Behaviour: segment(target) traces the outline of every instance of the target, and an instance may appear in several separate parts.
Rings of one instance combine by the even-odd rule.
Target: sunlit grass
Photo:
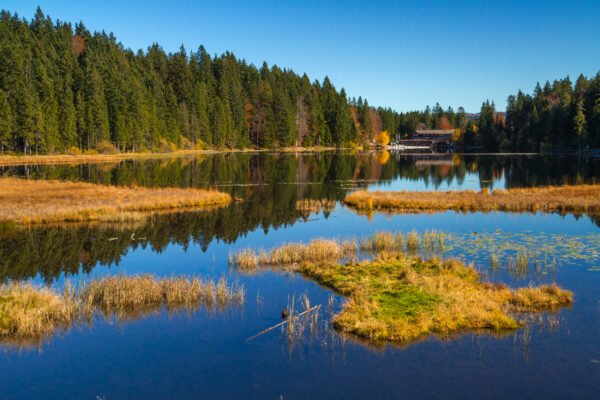
[[[443,260],[433,257],[426,261],[414,251],[444,250],[444,235],[436,232],[402,234],[398,233],[378,232],[370,237],[355,241],[316,239],[306,244],[298,243],[285,244],[269,251],[244,249],[229,256],[235,267],[245,272],[255,272],[264,268],[283,269],[301,273],[347,297],[347,302],[343,310],[333,318],[334,328],[373,341],[409,342],[429,334],[448,335],[455,332],[484,329],[498,332],[519,328],[525,323],[518,317],[523,312],[553,311],[572,302],[572,293],[554,285],[513,289],[501,284],[494,284],[482,281],[479,274],[472,266],[457,260]],[[359,251],[369,251],[377,258],[356,263],[352,257]],[[351,260],[344,264],[340,263],[344,258]]]
[[[38,342],[58,331],[64,330],[82,321],[90,321],[95,315],[100,314],[108,318],[115,316],[119,320],[136,318],[165,309],[169,311],[187,310],[192,311],[201,306],[212,308],[220,308],[232,305],[243,306],[245,299],[245,287],[235,284],[230,284],[223,279],[218,281],[206,280],[196,277],[187,278],[183,277],[159,278],[149,275],[126,276],[125,275],[94,279],[75,288],[67,282],[62,292],[37,286],[30,283],[13,283],[0,285],[0,341]]]
[[[382,254],[423,253],[439,253],[444,251],[444,234],[436,231],[428,231],[422,234],[413,231],[405,235],[400,232],[377,232],[367,237],[342,239],[328,239],[318,238],[306,243],[297,242],[287,243],[269,250],[245,248],[229,253],[229,263],[239,271],[248,272],[257,272],[264,268],[275,268],[291,269],[302,263],[321,263],[325,262],[336,263],[346,259],[354,259],[360,251],[365,255]]]
[[[146,219],[148,212],[173,209],[207,207],[231,203],[231,195],[213,190],[166,188],[145,188],[137,187],[131,188],[61,181],[30,180],[9,178],[1,178],[0,183],[0,221],[11,221],[19,223],[35,223],[93,221],[128,221]]]
[[[386,211],[454,210],[461,211],[507,211],[582,212],[600,212],[600,185],[573,185],[571,186],[557,186],[495,190],[492,194],[486,189],[478,192],[470,190],[441,192],[441,191],[418,192],[404,191],[391,192],[385,191],[358,191],[350,194],[344,200],[344,204],[361,211],[371,212],[379,210]]]
[[[485,329],[495,331],[519,328],[522,324],[514,312],[553,310],[572,302],[572,293],[553,286],[545,286],[512,290],[503,285],[496,285],[481,281],[478,272],[459,261],[432,259],[424,262],[418,257],[399,256],[354,264],[307,264],[298,270],[309,277],[349,298],[342,312],[334,317],[333,324],[337,329],[366,339],[404,342],[414,340],[429,333],[445,335],[460,331]]]

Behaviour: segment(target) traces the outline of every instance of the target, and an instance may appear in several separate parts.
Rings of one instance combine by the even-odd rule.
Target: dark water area
[[[246,287],[245,307],[177,313],[160,312],[126,322],[98,319],[90,326],[74,327],[34,347],[3,344],[0,353],[0,399],[167,399],[226,398],[272,399],[339,398],[597,398],[600,388],[600,230],[596,216],[519,213],[457,213],[453,212],[360,216],[340,203],[346,194],[359,188],[386,190],[443,190],[523,187],[553,184],[595,182],[600,176],[600,160],[579,160],[575,157],[507,156],[418,156],[344,153],[270,154],[232,154],[160,160],[126,161],[113,164],[36,166],[1,168],[0,175],[44,179],[68,179],[120,185],[200,187],[216,187],[244,200],[218,210],[154,215],[147,221],[127,224],[79,224],[0,231],[0,280],[26,280],[59,287],[68,279],[75,282],[105,275],[151,273],[159,276],[188,275],[235,280]],[[535,316],[525,329],[500,335],[468,332],[448,338],[429,337],[406,346],[375,346],[338,334],[329,328],[328,318],[343,306],[344,298],[297,274],[268,272],[251,275],[240,273],[228,265],[228,252],[247,247],[267,249],[289,241],[308,241],[317,237],[336,238],[363,237],[380,230],[406,232],[436,230],[447,234],[445,257],[457,257],[473,263],[486,279],[514,286],[554,282],[575,293],[575,304],[552,315]],[[250,341],[245,339],[281,321],[281,310],[305,294],[313,305],[322,304],[319,328],[290,342],[279,328]],[[540,266],[517,272],[491,266],[492,254],[502,261],[524,251],[534,254]]]

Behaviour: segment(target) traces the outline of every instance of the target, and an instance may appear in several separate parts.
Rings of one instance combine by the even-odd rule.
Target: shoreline
[[[191,156],[220,154],[235,153],[254,153],[277,152],[291,153],[302,152],[313,152],[347,150],[361,150],[362,147],[353,148],[347,147],[286,147],[275,149],[237,149],[215,150],[179,150],[172,152],[154,152],[138,153],[133,152],[110,154],[58,154],[36,155],[0,155],[0,166],[38,165],[59,164],[107,163],[133,159],[172,158]]]

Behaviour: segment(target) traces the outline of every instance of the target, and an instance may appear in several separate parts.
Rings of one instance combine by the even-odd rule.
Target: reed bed
[[[368,237],[360,239],[360,250],[377,253],[382,252],[417,252],[421,251],[428,252],[443,252],[445,247],[444,237],[443,233],[434,230],[427,231],[422,234],[414,231],[407,233],[405,237],[402,232],[389,232],[379,231]]]
[[[229,253],[229,264],[234,266],[238,271],[249,273],[257,272],[265,268],[279,268],[289,270],[296,270],[304,263],[336,263],[346,259],[353,260],[360,252],[367,256],[386,254],[390,255],[407,253],[411,254],[422,253],[428,255],[444,252],[444,240],[445,234],[435,231],[428,231],[421,234],[413,231],[405,235],[400,232],[387,232],[381,231],[360,239],[352,238],[343,240],[317,238],[305,244],[300,242],[286,243],[270,250],[246,248]]]
[[[88,221],[117,221],[138,220],[146,218],[148,212],[188,208],[200,208],[227,204],[231,202],[231,195],[213,190],[166,188],[117,187],[78,182],[31,180],[8,178],[1,178],[0,183],[0,221],[11,221],[22,224]]]
[[[468,211],[510,211],[519,212],[524,211],[535,212],[539,211],[548,212],[585,212],[596,213],[600,212],[600,184],[587,185],[555,186],[501,190],[495,190],[491,194],[487,188],[479,192],[470,190],[441,192],[437,191],[418,192],[404,191],[389,192],[383,191],[357,191],[347,196],[344,200],[345,204],[355,209],[368,212],[379,211],[436,211],[445,210]]]
[[[228,283],[223,279],[217,281],[205,280],[195,277],[158,278],[151,275],[126,276],[125,275],[95,279],[76,288],[67,283],[62,292],[25,283],[16,282],[0,285],[0,341],[28,341],[37,342],[57,332],[62,331],[83,321],[90,321],[95,315],[100,314],[107,318],[115,317],[119,320],[138,318],[147,314],[165,309],[169,312],[185,310],[190,312],[202,306],[209,308],[221,308],[229,306],[243,306],[245,299],[245,290],[243,286]]]
[[[264,267],[281,267],[285,269],[295,269],[299,264],[307,262],[336,262],[344,257],[350,257],[356,254],[359,247],[357,239],[346,240],[342,241],[333,239],[316,239],[306,244],[300,242],[294,243],[287,243],[272,249],[268,252],[263,249],[257,250],[248,248],[229,253],[229,263],[234,266],[237,270],[244,272],[255,272]]]

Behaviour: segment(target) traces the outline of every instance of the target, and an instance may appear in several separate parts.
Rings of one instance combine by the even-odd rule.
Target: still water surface
[[[0,234],[0,277],[4,280],[30,280],[59,287],[67,279],[78,281],[109,274],[153,273],[157,275],[192,274],[233,279],[245,285],[247,292],[244,309],[208,310],[170,315],[165,312],[126,322],[96,320],[93,326],[75,327],[34,349],[5,345],[0,353],[0,397],[8,399],[73,399],[252,398],[294,399],[317,398],[596,398],[600,389],[600,347],[597,339],[600,332],[600,231],[597,217],[582,215],[441,212],[432,214],[359,215],[339,204],[346,194],[358,188],[427,190],[490,189],[595,181],[600,175],[600,160],[581,160],[569,157],[512,156],[419,156],[336,153],[294,154],[233,154],[160,160],[128,161],[113,164],[9,167],[0,169],[0,175],[37,179],[69,179],[121,185],[215,187],[243,200],[216,211],[156,215],[146,224],[49,226]],[[575,304],[554,316],[559,326],[533,321],[529,333],[520,331],[501,336],[470,333],[443,339],[432,337],[402,348],[396,346],[376,347],[336,334],[327,328],[330,291],[298,275],[267,272],[255,275],[239,274],[228,266],[228,252],[248,246],[268,248],[290,241],[307,241],[316,237],[363,237],[379,230],[423,232],[434,229],[448,234],[448,249],[443,257],[459,257],[473,263],[488,279],[519,286],[553,281],[575,293]],[[281,321],[280,314],[292,297],[307,294],[312,304],[323,304],[321,329],[290,344],[278,329],[248,342],[244,339]],[[503,259],[527,250],[547,266],[517,273],[490,267],[490,254]],[[341,308],[344,299],[335,295],[332,312]],[[314,210],[316,200],[323,209]]]

